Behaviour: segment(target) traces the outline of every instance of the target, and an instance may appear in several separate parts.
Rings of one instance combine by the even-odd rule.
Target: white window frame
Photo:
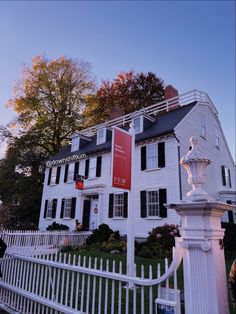
[[[90,157],[89,165],[88,178],[96,178],[97,161],[97,157],[92,157],[91,159]]]
[[[52,218],[53,204],[53,199],[49,199],[47,203],[47,205],[46,218],[51,219]]]
[[[229,168],[225,166],[224,165],[225,175],[225,179],[226,187],[229,187],[230,188],[231,179],[229,175]]]
[[[201,136],[204,138],[206,138],[206,116],[203,114],[201,114]]]
[[[98,145],[102,144],[106,142],[106,129],[104,126],[103,128],[99,128],[97,131],[97,145]]]
[[[147,209],[147,217],[158,217],[160,216],[159,199],[159,190],[157,189],[151,189],[153,190],[148,190],[146,191],[147,195],[146,199],[147,205],[146,203]],[[155,202],[151,201],[150,202],[149,195],[154,192],[158,193],[157,194],[157,200]],[[151,210],[151,205],[156,206],[156,208],[152,208]],[[152,212],[153,210],[153,214]]]
[[[146,168],[147,170],[154,169],[158,168],[158,144],[156,143],[152,143],[154,144],[148,144],[146,147]],[[154,148],[156,149],[151,149]]]
[[[53,167],[52,170],[51,174],[50,185],[55,185],[56,183],[57,169],[57,167]]]
[[[63,218],[71,218],[72,201],[72,198],[65,198],[64,203],[64,207]]]
[[[71,152],[74,152],[79,150],[79,147],[80,139],[77,135],[77,137],[72,138],[71,145]]]
[[[216,144],[215,142],[217,148],[221,147],[220,146],[220,135],[219,130],[216,126],[215,128],[215,140]]]
[[[67,177],[67,182],[71,182],[74,181],[74,173],[75,163],[69,163]]]
[[[135,130],[135,134],[138,134],[143,132],[143,116],[137,116],[132,118],[132,123]],[[139,123],[137,124],[135,124],[135,120],[136,121],[139,120]],[[139,128],[137,130],[137,126],[138,124]]]
[[[113,210],[113,218],[123,218],[124,214],[124,193],[114,193],[114,197]]]

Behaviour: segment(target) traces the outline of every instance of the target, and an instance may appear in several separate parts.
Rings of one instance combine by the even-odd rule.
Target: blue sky
[[[207,92],[218,110],[220,119],[229,145],[234,158],[235,154],[235,1],[0,1],[0,10],[0,124],[5,124],[14,118],[13,110],[5,108],[6,100],[12,97],[14,82],[20,78],[21,67],[22,63],[30,64],[32,57],[39,54],[45,54],[49,59],[65,55],[72,58],[84,59],[90,62],[98,83],[103,79],[114,79],[118,72],[132,70],[145,72],[150,71],[154,72],[164,80],[166,84],[172,84],[182,93],[196,88]]]

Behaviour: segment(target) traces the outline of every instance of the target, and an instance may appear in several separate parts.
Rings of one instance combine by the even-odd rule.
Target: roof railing
[[[189,104],[196,101],[197,102],[210,105],[215,115],[218,116],[218,113],[208,94],[199,90],[195,89],[190,91],[161,102],[157,103],[141,109],[135,112],[135,115],[145,113],[149,115],[157,115],[163,112],[167,112],[173,110],[177,105],[181,107]],[[80,131],[79,133],[86,136],[91,136],[95,135],[97,130],[99,126],[104,125],[108,127],[117,126],[123,126],[131,122],[134,115],[134,112],[122,116],[114,119],[86,129]]]

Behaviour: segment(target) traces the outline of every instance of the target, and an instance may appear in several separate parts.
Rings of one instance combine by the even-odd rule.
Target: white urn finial
[[[212,162],[208,159],[203,157],[201,153],[197,148],[198,140],[195,136],[190,138],[190,143],[192,148],[180,161],[181,166],[187,171],[188,175],[188,183],[192,186],[192,190],[187,193],[187,199],[193,201],[209,201],[213,199],[208,195],[208,193],[202,189],[205,182],[205,168]]]

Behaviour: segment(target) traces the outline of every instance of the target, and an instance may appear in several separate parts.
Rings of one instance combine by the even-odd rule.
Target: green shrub
[[[116,238],[116,236],[114,232],[113,234],[111,234],[108,240],[102,243],[101,248],[102,251],[106,252],[110,252],[114,250],[116,250],[120,252],[125,252],[126,250],[126,242]]]
[[[59,224],[55,222],[54,222],[45,229],[49,231],[54,230],[69,230],[69,227],[68,226],[63,224]]]
[[[232,223],[230,223],[222,222],[221,224],[223,229],[225,229],[225,235],[223,240],[223,244],[224,248],[228,255],[229,252],[235,252],[236,250],[236,224]]]
[[[115,234],[115,239],[119,239],[120,238],[119,231],[115,231],[115,232],[106,224],[101,224],[97,229],[93,230],[92,234],[86,239],[86,243],[87,245],[91,245],[97,243],[102,243],[108,240],[111,234]]]
[[[160,258],[171,257],[172,255],[172,249],[175,244],[175,238],[176,236],[180,236],[178,228],[178,225],[169,224],[165,224],[165,225],[154,228],[149,233],[149,235],[146,241],[147,242],[141,243],[143,244],[136,245],[136,251],[137,255],[141,257],[156,258]]]

